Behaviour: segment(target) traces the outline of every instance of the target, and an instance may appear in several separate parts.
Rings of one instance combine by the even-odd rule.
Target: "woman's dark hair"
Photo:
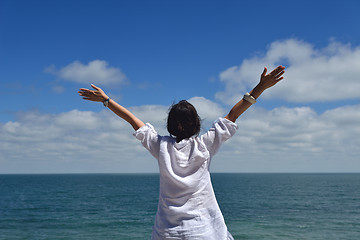
[[[185,100],[182,100],[176,104],[173,104],[170,108],[167,121],[167,129],[171,136],[175,136],[177,143],[184,139],[189,138],[194,135],[198,135],[200,131],[201,121],[194,106]]]

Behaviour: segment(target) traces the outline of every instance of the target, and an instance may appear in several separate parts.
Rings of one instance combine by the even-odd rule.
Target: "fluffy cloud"
[[[285,171],[323,172],[328,171],[360,171],[360,164],[358,160],[360,140],[360,105],[355,105],[329,110],[319,115],[312,109],[307,107],[291,108],[282,107],[271,110],[267,110],[260,108],[253,108],[238,120],[239,130],[235,136],[226,143],[213,161],[212,171],[240,172],[253,171],[274,171],[278,172]],[[97,113],[89,111],[75,110],[58,114],[42,114],[38,112],[27,112],[19,114],[17,120],[0,124],[0,164],[2,173],[17,172],[157,172],[157,163],[132,135],[133,131],[129,125],[107,110]],[[168,106],[153,105],[128,108],[136,115],[145,122],[151,122],[160,134],[166,134],[166,117]],[[207,124],[228,111],[208,99],[197,97],[189,100],[198,108],[201,116]]]
[[[198,113],[204,123],[205,121],[206,125],[208,125],[214,121],[215,119],[219,117],[219,116],[224,117],[226,112],[220,105],[207,99],[203,97],[193,97],[188,100],[197,109]]]
[[[119,69],[114,67],[110,67],[106,61],[100,60],[94,60],[85,65],[78,61],[74,61],[74,62],[58,70],[57,71],[54,65],[49,67],[44,71],[53,74],[64,80],[80,83],[90,84],[95,82],[103,85],[107,85],[115,83],[120,84],[118,83],[123,83],[126,81],[126,77],[124,73]]]
[[[300,103],[309,102],[319,102],[360,98],[360,83],[359,79],[360,73],[360,47],[353,47],[349,44],[343,44],[332,40],[326,47],[318,49],[306,42],[294,39],[283,40],[271,43],[266,53],[262,56],[258,56],[245,60],[238,66],[233,66],[222,72],[219,76],[221,81],[225,83],[225,90],[216,94],[216,97],[223,102],[228,104],[233,103],[243,94],[257,84],[264,67],[267,66],[269,70],[281,64],[287,66],[285,76],[285,80],[279,84],[270,91],[264,93],[263,98],[282,99],[287,101]]]
[[[129,110],[136,116],[144,122],[146,122],[150,123],[155,127],[158,132],[158,133],[163,135],[167,134],[166,127],[166,123],[168,108],[167,106],[155,105],[144,105],[142,106],[130,107]]]
[[[58,114],[43,114],[36,112],[28,112],[21,114],[16,122],[8,122],[0,126],[0,133],[2,137],[0,141],[0,160],[2,168],[1,171],[16,172],[99,172],[126,171],[130,168],[138,165],[137,169],[141,172],[145,169],[151,169],[151,164],[155,161],[143,161],[141,166],[136,156],[138,151],[136,147],[136,141],[132,136],[132,130],[131,126],[121,121],[115,116],[106,111],[98,113],[74,110],[69,112]]]
[[[238,120],[239,129],[236,135],[223,147],[223,154],[220,158],[226,160],[226,164],[220,161],[214,161],[214,168],[220,171],[228,171],[227,167],[232,166],[233,171],[272,172],[334,172],[351,171],[358,172],[360,169],[360,164],[359,160],[360,150],[358,146],[360,145],[360,128],[358,122],[360,122],[360,105],[346,106],[335,109],[329,110],[319,115],[312,109],[308,107],[290,108],[283,107],[274,109],[270,111],[258,108],[254,108]]]

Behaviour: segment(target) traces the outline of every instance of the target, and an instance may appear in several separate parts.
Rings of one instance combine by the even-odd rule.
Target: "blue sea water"
[[[0,175],[0,239],[137,239],[149,239],[157,206],[159,181],[157,174],[62,174],[58,175]],[[360,174],[212,174],[212,179],[217,198],[229,230],[236,239],[351,239],[360,240]]]

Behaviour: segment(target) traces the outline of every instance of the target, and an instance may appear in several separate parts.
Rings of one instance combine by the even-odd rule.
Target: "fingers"
[[[78,91],[78,92],[80,96],[88,97],[96,95],[95,92],[95,91],[87,89],[83,89],[83,88]]]
[[[95,89],[93,90],[92,90],[84,88],[80,88],[78,92],[80,96],[82,96],[84,100],[88,100],[97,102],[102,101],[103,97],[102,98],[103,92],[100,87],[98,87],[93,84],[91,84],[91,87]]]
[[[264,68],[264,70],[261,76],[260,82],[264,88],[265,89],[272,87],[280,81],[284,79],[284,77],[282,76],[285,72],[285,67],[284,67],[280,65],[268,74],[266,74],[267,72],[267,68]]]
[[[91,90],[82,88],[77,92],[81,95],[87,95],[92,92],[94,91]]]
[[[263,72],[261,75],[261,76],[265,76],[267,72],[267,68],[265,66]]]
[[[284,72],[285,67],[284,67],[280,65],[281,66],[279,66],[273,70],[270,74],[270,75],[275,76],[281,76],[285,71]]]
[[[284,70],[282,71],[278,74],[275,76],[278,78],[284,74],[286,72]],[[283,78],[283,77],[282,76],[282,78]]]
[[[281,66],[279,66],[273,70],[270,74],[266,75],[267,71],[267,69],[265,66],[263,73],[261,75],[262,77],[269,76],[277,78],[281,77],[285,72],[284,69],[286,68],[284,67],[280,65]]]
[[[91,84],[91,87],[95,88],[94,89],[99,91],[100,88],[96,86],[93,84]]]
[[[84,88],[80,88],[78,92],[81,96],[90,96],[97,95],[97,94],[99,91],[101,89],[93,84],[91,84],[91,88],[92,87],[96,90],[92,90]]]
[[[93,91],[88,89],[82,88],[80,88],[78,92],[79,93],[83,93],[90,92]]]

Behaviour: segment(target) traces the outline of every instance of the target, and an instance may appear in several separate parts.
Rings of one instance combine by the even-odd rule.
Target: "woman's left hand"
[[[283,76],[282,76],[285,72],[285,67],[281,66],[279,66],[273,70],[270,74],[266,74],[267,72],[267,68],[265,67],[263,72],[261,75],[261,77],[259,85],[264,89],[265,89],[269,88],[273,86],[283,79]]]

